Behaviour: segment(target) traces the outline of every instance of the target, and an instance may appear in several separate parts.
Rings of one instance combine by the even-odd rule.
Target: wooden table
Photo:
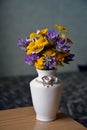
[[[50,122],[42,122],[35,119],[35,113],[33,109],[33,107],[26,107],[22,108],[18,108],[16,109],[4,110],[0,111],[0,130],[86,130],[86,128],[77,122],[75,121],[71,118],[60,112],[58,112],[57,117],[58,118],[54,121]]]

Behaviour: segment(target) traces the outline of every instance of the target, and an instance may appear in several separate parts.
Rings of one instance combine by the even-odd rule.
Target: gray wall
[[[51,29],[55,23],[59,24],[64,26],[70,30],[69,36],[74,42],[74,44],[71,49],[72,53],[74,52],[76,56],[75,55],[75,60],[69,65],[65,65],[65,67],[58,67],[58,71],[60,72],[69,71],[74,71],[78,70],[77,65],[79,64],[83,64],[87,63],[87,13],[87,1],[85,0],[33,0],[0,0],[0,76],[4,76],[19,75],[33,74],[36,73],[35,68],[30,66],[26,65],[24,61],[25,55],[16,44],[19,37],[24,37],[26,36],[33,31],[35,31],[42,28],[47,27]]]

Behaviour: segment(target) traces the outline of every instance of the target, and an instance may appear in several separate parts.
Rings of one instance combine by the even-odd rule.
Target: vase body
[[[61,98],[61,95],[63,87],[62,83],[56,76],[56,70],[37,70],[38,76],[37,78],[33,79],[30,83],[30,87],[32,98],[33,104],[36,114],[36,119],[42,121],[51,121],[56,119],[56,115],[58,110]]]

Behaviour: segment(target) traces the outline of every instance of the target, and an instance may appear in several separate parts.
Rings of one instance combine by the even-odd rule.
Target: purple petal
[[[24,39],[19,39],[17,43],[18,46],[24,50],[25,50],[25,49],[28,45],[30,42],[30,41],[29,37],[25,37]]]
[[[59,35],[53,30],[49,30],[47,34],[48,38],[53,39]]]
[[[49,56],[47,56],[45,60],[45,68],[48,69],[54,69],[55,68],[57,63],[56,64],[56,60],[55,57]]]
[[[68,51],[68,49],[72,46],[68,45],[67,46],[63,46],[62,49],[64,51]]]
[[[26,54],[25,62],[28,64],[33,65],[35,61],[39,58],[39,55],[35,53],[27,55]]]

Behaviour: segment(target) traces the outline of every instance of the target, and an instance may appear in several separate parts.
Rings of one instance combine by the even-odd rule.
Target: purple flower
[[[56,46],[58,51],[62,52],[69,51],[67,50],[71,47],[67,42],[67,40],[63,38],[59,38],[57,41],[57,45]]]
[[[26,54],[25,63],[32,65],[34,65],[34,63],[39,57],[39,55],[35,53],[27,55]]]
[[[26,50],[25,49],[28,45],[30,42],[30,41],[29,37],[27,37],[23,39],[19,39],[17,44],[22,50]]]
[[[47,34],[47,35],[49,39],[53,39],[57,37],[59,35],[53,30],[49,30]]]
[[[44,62],[45,62],[45,65],[46,69],[54,69],[55,68],[57,63],[56,64],[56,60],[55,57],[50,56],[46,56],[46,58]]]
[[[63,52],[68,51],[71,46],[69,45],[64,45],[61,49]]]
[[[47,38],[50,42],[51,43],[55,43],[57,41],[58,35],[54,30],[49,30],[46,37],[47,37]]]
[[[66,43],[65,39],[61,38],[60,37],[57,41],[57,46],[58,48],[62,48]]]

